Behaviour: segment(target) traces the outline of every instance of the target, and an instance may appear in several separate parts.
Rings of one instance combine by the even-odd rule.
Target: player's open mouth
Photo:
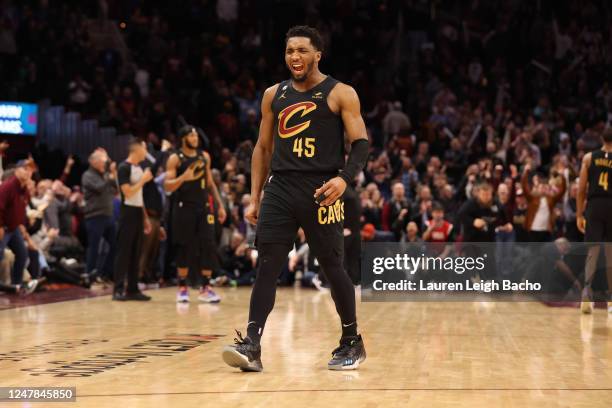
[[[303,64],[292,64],[291,66],[293,70],[293,71],[298,72],[302,72],[304,68]]]

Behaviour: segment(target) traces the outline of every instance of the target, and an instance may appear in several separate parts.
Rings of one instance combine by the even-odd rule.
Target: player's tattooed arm
[[[177,171],[180,161],[178,155],[173,154],[167,159],[166,170],[166,177],[164,181],[164,190],[170,193],[175,191],[186,181],[190,181],[196,179],[194,167],[189,167],[184,173],[177,177]]]
[[[590,166],[591,162],[591,153],[586,153],[583,158],[578,181],[578,187],[576,203],[576,219],[577,227],[583,234],[585,231],[586,222],[584,216],[584,212],[586,201],[586,197],[588,177],[588,170]]]
[[[265,90],[262,100],[261,107],[262,118],[260,125],[258,139],[253,151],[251,169],[251,202],[245,213],[245,217],[251,224],[256,224],[259,210],[259,204],[264,183],[270,171],[270,165],[274,144],[273,132],[274,124],[274,117],[272,109],[272,101],[279,85],[277,84]]]
[[[367,133],[364,121],[361,115],[360,102],[356,91],[351,87],[340,82],[333,90],[329,98],[330,108],[335,111],[338,110],[341,116],[344,126],[346,139],[351,145],[351,150],[348,161],[340,176],[333,178],[327,182],[320,188],[315,191],[314,196],[321,206],[325,206],[332,205],[335,201],[341,197],[347,187],[347,183],[351,182],[357,173],[361,171],[367,159],[368,150]],[[323,195],[325,198],[321,201],[316,198]]]
[[[206,175],[207,179],[206,182],[210,189],[213,194],[216,204],[217,202],[218,210],[217,214],[220,223],[223,224],[227,216],[224,205],[217,187],[214,181],[212,176],[210,155],[206,152],[203,153],[206,159]]]

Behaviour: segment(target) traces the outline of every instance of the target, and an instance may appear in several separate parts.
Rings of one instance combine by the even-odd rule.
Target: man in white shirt
[[[117,167],[117,178],[121,195],[121,207],[117,237],[117,251],[114,275],[115,283],[113,300],[122,301],[128,300],[147,301],[152,299],[138,290],[138,282],[139,260],[143,237],[143,233],[148,234],[151,228],[144,206],[142,190],[143,186],[154,177],[149,169],[143,170],[139,164],[145,159],[147,151],[144,142],[132,137],[129,142],[129,154],[126,160]],[[127,277],[127,287],[124,286]]]

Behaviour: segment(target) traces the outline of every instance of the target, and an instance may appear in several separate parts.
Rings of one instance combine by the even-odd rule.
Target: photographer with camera
[[[91,281],[97,277],[108,280],[113,276],[113,267],[116,242],[116,231],[113,219],[113,203],[116,192],[116,163],[111,161],[105,149],[99,147],[89,155],[89,167],[82,175],[82,186],[85,202],[84,213],[88,244],[86,257],[87,271]],[[109,249],[105,257],[101,260],[100,247],[101,238],[105,240],[108,245]]]

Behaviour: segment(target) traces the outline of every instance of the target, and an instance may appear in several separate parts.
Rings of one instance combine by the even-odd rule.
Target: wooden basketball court
[[[220,357],[221,346],[233,342],[233,328],[245,329],[250,288],[220,290],[224,301],[219,305],[177,305],[174,301],[175,287],[149,292],[154,297],[150,303],[113,302],[106,296],[0,311],[0,386],[76,386],[77,402],[65,403],[0,403],[4,407],[226,407],[232,406],[253,407],[390,407],[461,406],[470,407],[610,407],[612,403],[612,316],[599,309],[588,317],[571,308],[550,308],[537,303],[358,303],[358,317],[369,357],[357,372],[331,372],[325,367],[339,336],[337,316],[329,294],[313,290],[281,288],[263,340],[264,373],[242,373],[225,366]]]

